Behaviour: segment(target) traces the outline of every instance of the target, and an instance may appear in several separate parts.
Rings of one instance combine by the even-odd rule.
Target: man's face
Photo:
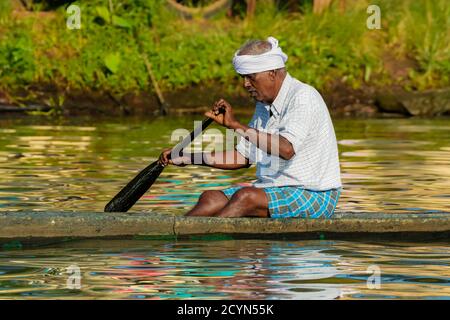
[[[273,71],[266,71],[263,72],[245,75],[240,75],[243,79],[243,86],[251,95],[251,97],[258,101],[269,103],[272,103],[274,98],[273,96],[274,92],[274,84],[275,84],[273,76]]]

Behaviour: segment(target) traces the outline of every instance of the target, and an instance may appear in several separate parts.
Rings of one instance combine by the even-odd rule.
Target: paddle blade
[[[127,212],[141,197],[152,185],[159,176],[165,167],[163,166],[156,161],[155,162],[146,167],[115,196],[105,207],[104,212]]]

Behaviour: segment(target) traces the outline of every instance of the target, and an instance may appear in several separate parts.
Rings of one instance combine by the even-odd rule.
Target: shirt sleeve
[[[311,130],[314,122],[314,106],[312,96],[310,90],[305,90],[294,97],[293,99],[289,104],[286,112],[280,122],[279,130],[278,134],[287,139],[292,145],[295,152],[297,155]]]

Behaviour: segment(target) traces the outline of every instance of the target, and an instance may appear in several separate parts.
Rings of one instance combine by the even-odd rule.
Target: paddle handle
[[[104,212],[127,212],[153,184],[162,172],[164,168],[158,161],[156,161],[146,167],[115,196],[105,207]],[[179,153],[187,146],[214,121],[210,118],[205,118],[201,125],[196,127],[193,131],[174,147],[175,151]]]

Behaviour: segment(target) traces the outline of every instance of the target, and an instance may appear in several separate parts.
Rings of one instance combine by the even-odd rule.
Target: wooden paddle
[[[118,193],[105,207],[104,212],[127,212],[153,184],[162,172],[164,168],[157,160],[145,168]],[[173,154],[179,155],[184,148],[186,147],[200,134],[214,121],[210,118],[205,118],[202,123],[202,124],[195,128],[192,132],[173,148]]]

